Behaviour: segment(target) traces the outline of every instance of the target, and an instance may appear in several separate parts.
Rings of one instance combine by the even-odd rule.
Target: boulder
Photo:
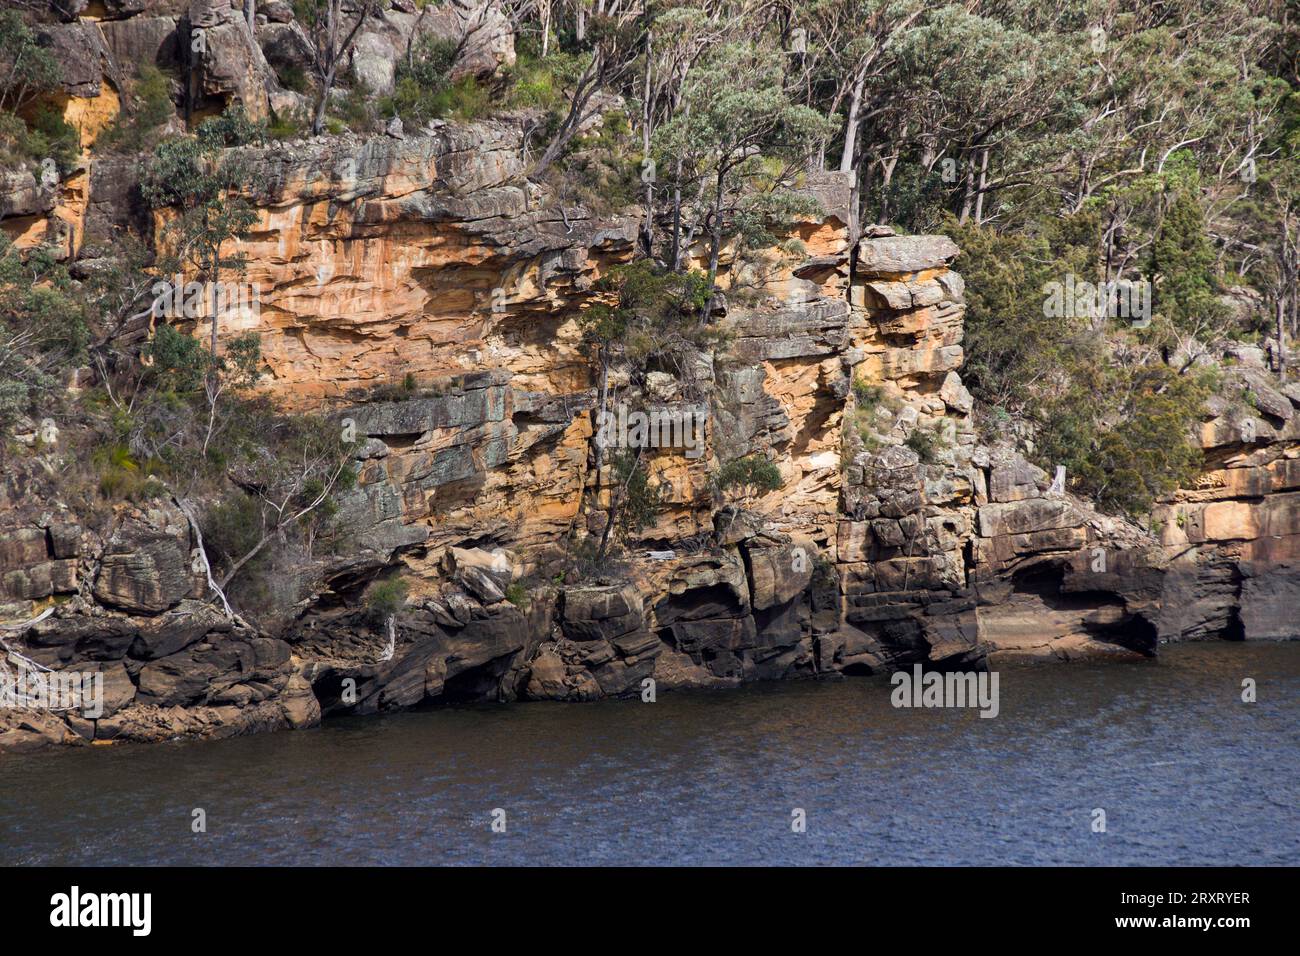
[[[955,243],[946,236],[892,236],[881,238],[867,238],[860,241],[858,248],[858,269],[865,275],[898,275],[945,267],[956,257],[959,251]]]
[[[191,591],[193,580],[190,564],[188,525],[175,523],[165,528],[145,518],[134,518],[127,521],[113,536],[104,554],[94,585],[94,596],[104,604],[125,610],[152,614],[162,612],[175,605]]]
[[[255,650],[248,642],[228,637],[216,637],[212,643],[204,642],[144,666],[139,673],[138,694],[140,702],[162,706],[187,706],[206,703],[227,687],[253,677],[257,667]]]
[[[1047,473],[1018,456],[1011,459],[995,463],[991,468],[988,485],[988,496],[991,501],[997,503],[1007,503],[1040,497],[1040,484],[1047,484]]]
[[[743,547],[749,574],[751,604],[755,611],[787,604],[805,591],[810,583],[817,552],[810,542],[774,547],[755,547],[747,543]]]
[[[259,46],[251,39],[241,10],[234,9],[227,0],[192,0],[188,12],[190,49],[194,50],[199,68],[198,77],[199,91],[203,96],[223,100],[237,100],[251,119],[260,120],[268,115],[267,81],[273,74]]]
[[[1024,534],[1046,530],[1079,527],[1084,523],[1085,515],[1070,502],[1062,498],[1036,498],[1006,503],[991,503],[978,509],[979,534],[984,537]]]
[[[970,392],[965,387],[956,371],[951,371],[946,376],[940,390],[940,397],[947,407],[963,415],[969,414],[973,408],[974,401]]]
[[[357,37],[352,53],[352,75],[365,86],[368,92],[376,96],[387,96],[393,92],[394,86],[395,67],[400,57],[400,52],[394,40],[384,33],[376,32],[363,32]]]
[[[38,38],[58,63],[60,86],[67,95],[82,98],[94,98],[101,94],[105,66],[112,62],[98,27],[94,22],[80,21],[47,26],[40,31]]]
[[[53,206],[53,191],[44,187],[30,170],[24,169],[0,171],[0,219],[22,216],[36,216],[50,211]]]
[[[554,700],[563,699],[569,695],[570,688],[566,682],[567,670],[565,663],[554,650],[543,650],[531,664],[525,691],[527,698],[541,700]]]

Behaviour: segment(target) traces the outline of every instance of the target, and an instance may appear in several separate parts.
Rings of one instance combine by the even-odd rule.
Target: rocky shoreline
[[[197,543],[185,514],[165,500],[86,518],[71,501],[58,501],[49,469],[10,471],[0,490],[0,587],[8,620],[51,606],[53,614],[29,628],[5,632],[9,645],[43,668],[102,671],[106,706],[97,720],[12,709],[0,714],[0,749],[27,750],[47,744],[213,737],[312,726],[328,714],[381,712],[436,700],[584,700],[684,687],[885,671],[918,663],[942,669],[997,667],[1029,662],[1154,655],[1161,641],[1200,639],[1295,639],[1300,472],[1294,395],[1271,394],[1248,444],[1227,410],[1201,430],[1209,468],[1200,483],[1159,506],[1168,519],[1158,534],[1095,512],[1023,459],[980,446],[968,421],[972,402],[960,382],[963,283],[947,266],[958,251],[943,237],[899,237],[877,229],[854,253],[818,256],[791,271],[790,284],[806,283],[799,308],[732,309],[744,331],[733,347],[744,363],[718,369],[710,435],[774,451],[787,488],[745,510],[719,512],[712,528],[700,526],[702,467],[671,451],[680,499],[649,533],[624,579],[537,583],[558,528],[583,520],[578,491],[596,481],[590,444],[593,392],[550,392],[535,372],[501,367],[448,379],[438,395],[339,407],[366,438],[356,458],[361,480],[342,508],[355,534],[347,555],[311,566],[309,578],[277,581],[276,602],[292,610],[254,625],[220,611],[193,559]],[[869,376],[893,395],[882,445],[843,462],[834,451],[844,421],[856,414],[853,376]],[[357,599],[363,579],[396,566],[420,585],[396,620],[394,647]],[[919,422],[952,438],[929,463],[896,437]],[[595,265],[569,248],[564,284],[578,286]],[[555,307],[544,281],[525,309]],[[817,226],[833,237],[841,227],[834,217]]]
[[[619,565],[578,578],[567,561],[577,540],[601,536],[613,475],[593,443],[600,394],[575,319],[601,297],[598,280],[635,255],[639,214],[600,216],[528,180],[521,120],[432,124],[421,135],[333,136],[244,149],[266,180],[252,196],[258,221],[241,247],[264,308],[221,331],[260,337],[265,394],[281,408],[318,413],[357,432],[356,486],[338,498],[346,546],[320,553],[290,548],[271,561],[241,614],[227,613],[209,587],[192,520],[168,497],[108,505],[65,478],[76,455],[31,433],[16,437],[31,449],[0,477],[0,620],[11,666],[103,673],[104,710],[97,718],[0,707],[0,752],[67,744],[215,737],[312,726],[328,715],[377,713],[440,700],[587,700],[665,690],[924,667],[970,669],[1092,657],[1145,658],[1166,641],[1300,639],[1300,385],[1277,386],[1259,349],[1235,346],[1227,378],[1252,404],[1219,402],[1199,430],[1206,466],[1196,484],[1161,500],[1145,525],[1102,514],[1014,452],[980,444],[962,375],[965,289],[952,240],[871,227],[849,242],[849,179],[834,173],[807,174],[803,185],[824,212],[795,225],[800,254],[755,281],[728,250],[720,261],[718,319],[731,338],[680,375],[658,370],[608,383],[626,406],[648,412],[700,407],[708,423],[701,457],[657,447],[648,457],[667,498]],[[84,269],[94,265],[80,238],[148,227],[133,194],[137,157],[89,158],[54,191],[25,172],[0,180],[0,220],[27,241],[56,241]],[[50,27],[91,50],[68,93],[86,116],[110,116],[112,62],[179,21],[170,15]],[[780,471],[781,489],[719,510],[709,477],[719,461],[759,454]],[[206,95],[251,100],[242,48],[215,44]],[[368,592],[399,575],[411,592],[389,628],[365,604]],[[204,10],[232,35],[232,10]],[[150,334],[144,322],[121,333],[127,345]]]

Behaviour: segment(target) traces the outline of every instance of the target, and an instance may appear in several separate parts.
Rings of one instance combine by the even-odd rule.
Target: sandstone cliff
[[[1247,363],[1237,371],[1261,399],[1250,429],[1226,406],[1201,429],[1208,467],[1198,484],[1161,503],[1150,529],[1098,513],[1013,452],[979,444],[962,375],[964,290],[951,240],[871,228],[850,248],[847,183],[832,173],[807,178],[825,213],[796,227],[801,250],[756,278],[725,253],[720,274],[728,344],[697,356],[690,375],[614,381],[618,402],[646,411],[697,408],[707,423],[702,456],[656,448],[650,468],[668,491],[663,509],[629,547],[627,566],[581,581],[563,572],[575,542],[601,531],[611,474],[593,444],[599,389],[576,319],[601,297],[598,280],[635,253],[639,215],[599,217],[526,180],[520,123],[434,124],[420,135],[309,138],[250,151],[266,182],[252,195],[258,219],[243,247],[262,307],[226,322],[221,335],[258,334],[265,363],[261,387],[283,409],[319,411],[357,431],[357,485],[339,501],[349,545],[342,554],[294,558],[273,569],[266,614],[224,615],[195,560],[195,528],[172,500],[104,508],[81,499],[58,481],[67,463],[56,444],[8,467],[0,491],[0,614],[8,647],[45,668],[103,671],[108,705],[98,719],[0,710],[0,750],[60,741],[143,740],[309,726],[328,713],[371,713],[435,700],[586,699],[677,687],[884,670],[914,663],[953,668],[1093,656],[1153,656],[1160,641],[1195,638],[1296,639],[1300,579],[1300,389],[1277,390]],[[54,239],[75,260],[86,233],[144,224],[130,194],[131,158],[90,159],[54,193],[15,173],[0,196],[0,224],[21,242]],[[65,30],[95,50],[67,104],[92,129],[113,109],[105,72],[142,43],[169,43],[183,4],[155,16],[70,22]],[[719,462],[756,453],[776,463],[783,487],[737,509],[719,509],[708,479]],[[246,89],[246,52],[214,42],[196,101],[237,92],[250,104],[284,92]],[[368,586],[397,572],[412,587],[390,638],[363,605]],[[188,17],[227,18],[213,6]]]

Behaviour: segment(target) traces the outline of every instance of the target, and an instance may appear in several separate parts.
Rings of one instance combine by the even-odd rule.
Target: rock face
[[[308,726],[319,720],[319,707],[286,642],[258,633],[202,602],[205,586],[192,569],[189,526],[178,508],[157,503],[146,509],[127,509],[111,517],[74,515],[68,508],[36,512],[56,497],[48,474],[14,466],[0,487],[0,613],[6,622],[42,617],[29,627],[0,630],[0,680],[15,680],[19,670],[31,667],[65,675],[102,674],[102,698],[93,717],[81,709],[56,712],[0,705],[0,750],[29,750],[45,744],[119,740],[149,741],[189,735],[226,736],[264,730]],[[42,606],[54,612],[48,616],[35,613]]]
[[[323,714],[380,712],[437,700],[577,700],[770,679],[873,672],[919,663],[948,668],[1155,652],[1158,641],[1197,638],[1296,639],[1300,585],[1300,391],[1277,388],[1252,365],[1236,371],[1249,403],[1219,409],[1201,431],[1208,467],[1195,486],[1158,505],[1152,535],[1053,488],[1052,476],[1012,454],[979,445],[970,419],[974,402],[962,382],[964,283],[950,267],[959,250],[946,237],[896,236],[880,226],[848,249],[845,181],[830,174],[809,181],[826,214],[795,228],[804,250],[755,281],[726,249],[720,275],[731,339],[725,349],[697,356],[691,368],[612,383],[629,408],[692,415],[705,424],[698,457],[671,443],[647,454],[666,506],[632,544],[626,568],[598,568],[583,581],[555,574],[576,539],[600,537],[612,474],[593,443],[599,391],[575,318],[598,299],[594,282],[633,254],[639,221],[562,208],[524,178],[518,123],[440,124],[407,137],[321,138],[251,151],[265,181],[253,192],[260,218],[243,248],[262,306],[222,326],[222,334],[258,333],[266,363],[265,391],[282,407],[326,413],[356,437],[357,486],[339,501],[349,553],[302,563],[276,615],[257,621],[229,617],[211,599],[187,518],[167,500],[100,512],[67,498],[37,465],[7,471],[0,486],[0,618],[8,625],[48,616],[0,634],[32,666],[104,674],[106,706],[97,718],[0,709],[0,749],[27,749],[44,743],[224,735],[314,724]],[[226,6],[196,3],[145,16],[119,3],[97,24],[110,55],[166,47],[165,22],[230,24]],[[783,487],[719,510],[709,479],[720,463],[756,453],[776,464]],[[123,171],[105,160],[89,174],[88,216],[104,225],[132,219]],[[22,174],[6,178],[0,216],[49,216],[56,203]],[[248,96],[234,41],[214,49],[206,96]],[[390,620],[365,609],[365,589],[399,571],[412,588],[407,605]],[[292,21],[270,3],[258,36]],[[385,23],[417,15],[393,4]]]

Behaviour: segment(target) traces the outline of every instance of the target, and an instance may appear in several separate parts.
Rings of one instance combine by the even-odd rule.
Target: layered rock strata
[[[804,253],[770,261],[757,279],[728,250],[721,273],[730,341],[680,373],[612,378],[613,400],[644,411],[690,411],[706,422],[704,453],[654,448],[649,467],[666,490],[665,508],[631,545],[624,571],[579,581],[561,574],[576,542],[601,534],[611,469],[593,444],[598,388],[575,321],[597,299],[596,280],[633,255],[639,217],[596,219],[579,207],[561,207],[524,178],[518,125],[437,126],[423,136],[309,140],[255,151],[259,221],[244,247],[261,305],[224,323],[222,335],[256,332],[263,345],[266,393],[286,409],[322,412],[357,433],[357,486],[339,501],[347,551],[288,563],[270,582],[273,613],[231,619],[208,592],[191,523],[173,502],[93,507],[58,481],[68,462],[52,447],[6,471],[0,503],[0,637],[29,667],[103,672],[107,703],[100,716],[0,710],[0,750],[50,742],[143,740],[309,726],[328,713],[373,713],[432,701],[494,699],[583,700],[679,687],[886,670],[915,663],[950,668],[1102,655],[1151,656],[1162,639],[1295,639],[1300,480],[1299,391],[1273,386],[1261,369],[1237,369],[1246,403],[1218,407],[1201,432],[1208,465],[1199,483],[1158,506],[1152,533],[1096,512],[1019,457],[978,443],[961,377],[964,285],[951,266],[959,251],[946,237],[897,236],[879,227],[848,249],[844,184],[834,175],[809,181],[827,215],[797,226]],[[719,463],[757,453],[781,473],[781,490],[721,511],[708,482]],[[88,177],[93,228],[108,231],[137,215],[111,163]],[[411,592],[391,631],[364,606],[367,587],[400,571]],[[54,215],[24,179],[0,203],[9,220]]]

